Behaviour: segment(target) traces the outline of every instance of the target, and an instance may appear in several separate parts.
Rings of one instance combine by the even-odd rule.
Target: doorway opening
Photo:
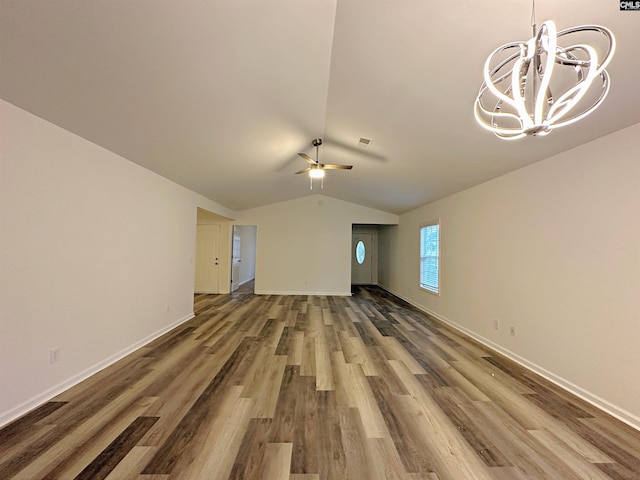
[[[378,281],[378,230],[376,225],[352,225],[351,271],[351,285],[376,285]]]
[[[239,289],[251,289],[252,294],[254,292],[255,278],[256,252],[257,230],[257,226],[253,225],[234,225],[232,228],[231,263],[231,292],[235,292]]]
[[[229,278],[230,252],[229,244],[230,240],[231,223],[230,219],[200,208],[197,208],[196,239],[194,274],[194,293],[214,294],[223,293],[229,293]]]

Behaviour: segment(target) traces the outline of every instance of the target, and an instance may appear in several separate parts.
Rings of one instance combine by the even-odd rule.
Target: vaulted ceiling
[[[601,24],[614,30],[619,46],[609,69],[613,89],[601,107],[583,121],[545,136],[506,143],[478,126],[473,117],[473,104],[482,80],[482,66],[490,51],[502,44],[531,37],[529,0],[459,0],[453,1],[395,0],[0,0],[0,97],[16,105],[228,207],[237,211],[310,194],[308,177],[293,173],[307,166],[296,152],[314,155],[311,139],[321,136],[320,162],[354,164],[353,171],[328,171],[322,194],[398,214],[584,143],[640,121],[640,96],[636,85],[640,74],[640,13],[621,11],[616,0],[536,0],[537,23],[552,18],[560,29],[583,24]],[[373,140],[368,150],[357,146],[360,137]]]

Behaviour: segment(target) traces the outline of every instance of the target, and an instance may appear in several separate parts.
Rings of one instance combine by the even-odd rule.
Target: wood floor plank
[[[207,386],[197,400],[167,438],[154,457],[141,473],[148,474],[170,474],[173,468],[188,447],[198,430],[213,413],[220,400],[213,402],[217,391],[233,381],[234,374],[239,368],[240,363],[239,359],[247,357],[252,345],[251,341],[246,339],[234,352],[211,382]]]
[[[623,450],[629,455],[629,460],[640,456],[640,445],[637,438],[637,431],[633,429],[629,426],[621,423],[611,417],[605,416],[600,416],[596,418],[580,418],[578,421],[592,430],[597,432],[610,442],[616,445]],[[597,460],[591,460],[597,463]]]
[[[354,390],[349,382],[349,371],[342,352],[333,352],[331,356],[332,368],[336,389],[336,400],[339,406],[353,408],[357,408],[357,401]]]
[[[272,423],[271,419],[258,418],[260,419],[250,419],[244,435],[242,442],[235,459],[231,472],[228,477],[229,480],[236,480],[259,479],[263,470],[263,466],[266,449],[268,434]]]
[[[36,428],[54,412],[65,405],[67,402],[57,402],[49,401],[19,419],[0,431],[0,444],[4,446],[19,444],[21,441],[29,436],[30,431]],[[4,452],[0,452],[0,463],[2,460]]]
[[[156,449],[155,447],[138,446],[134,446],[128,453],[113,469],[105,478],[105,480],[135,480],[139,477],[139,473],[154,454]]]
[[[468,409],[462,408],[461,404],[465,403],[470,406],[471,400],[463,398],[461,393],[456,392],[455,388],[449,387],[444,387],[435,391],[432,397],[457,429],[460,434],[467,442],[488,467],[505,467],[512,466],[511,462],[504,456],[483,431],[480,425],[476,424],[476,419],[471,415],[467,414]]]
[[[373,475],[368,458],[368,451],[369,445],[367,441],[363,424],[357,408],[339,407],[338,410],[341,430],[342,442],[346,457],[347,479],[372,479]]]
[[[192,458],[184,458],[180,460],[186,464],[180,471],[180,475],[186,478],[205,478],[209,480],[225,480],[229,475],[233,467],[235,460],[255,406],[255,399],[240,398],[240,392],[236,391],[227,397],[227,402],[223,405],[207,433],[206,437],[196,450],[192,449],[193,454]]]
[[[402,480],[406,477],[406,473],[396,450],[395,446],[390,438],[367,438],[368,450],[368,460],[371,466],[370,472],[373,476],[369,477],[373,480]]]
[[[293,434],[293,446],[291,462],[291,473],[319,473],[319,468],[318,464],[319,460],[318,452],[319,442],[319,424],[317,404],[317,394],[315,381],[314,377],[305,376],[301,378],[299,396],[300,401],[296,402],[295,409],[296,420],[294,425]]]
[[[581,478],[554,452],[539,442],[518,422],[492,402],[477,402],[476,407],[482,416],[483,421],[498,434],[493,436],[493,440],[507,458],[528,478],[534,479],[541,478],[552,478],[557,477],[569,480],[577,480]]]
[[[122,430],[144,412],[155,399],[144,397],[128,401],[126,392],[120,399],[123,403],[113,402],[108,404],[102,411],[102,416],[92,416],[77,424],[73,430],[62,430],[69,435],[60,436],[55,443],[50,443],[43,453],[31,462],[13,477],[17,480],[27,480],[49,478],[54,478],[62,476],[74,477],[105,448],[115,439]],[[52,434],[61,434],[52,430]],[[33,446],[38,449],[41,445]]]
[[[362,338],[358,336],[354,337],[349,336],[345,333],[341,331],[339,337],[345,359],[347,363],[360,365],[365,375],[370,376],[375,376],[379,375],[374,362]]]
[[[333,375],[331,365],[331,353],[324,333],[327,329],[323,329],[323,334],[316,337],[314,346],[315,354],[316,376],[316,388],[319,390],[334,390],[334,386]]]
[[[368,347],[368,350],[375,366],[377,372],[389,389],[394,395],[405,395],[408,393],[404,385],[392,368],[384,354],[382,348],[376,346],[374,347]]]
[[[390,436],[382,415],[368,381],[360,364],[347,364],[347,368],[349,387],[355,400],[355,404],[361,416],[367,438],[384,438]]]
[[[75,477],[75,480],[102,480],[106,478],[120,461],[126,457],[140,439],[158,419],[157,417],[138,417],[104,450]]]
[[[81,448],[75,448],[74,455],[70,455],[53,469],[48,465],[46,478],[53,478],[64,477],[82,479],[105,478],[139,441],[144,435],[157,421],[158,417],[151,417],[135,416],[144,412],[148,399],[143,398],[140,403],[126,415],[121,416],[103,427]],[[101,452],[100,450],[110,439],[114,439]],[[59,447],[64,448],[65,442],[61,442]]]
[[[603,463],[609,463],[612,459],[601,451],[595,448],[579,434],[572,430],[563,422],[555,421],[554,417],[538,406],[537,402],[531,402],[532,395],[527,394],[519,395],[519,388],[514,386],[512,382],[508,381],[502,382],[499,378],[496,384],[493,376],[490,382],[485,383],[481,387],[489,397],[513,418],[517,420],[524,429],[533,431],[540,430],[546,430],[551,432],[574,450],[583,454],[587,457]],[[460,368],[470,373],[470,368]],[[456,367],[460,366],[462,362],[455,362]],[[496,388],[490,389],[491,384],[496,385]]]
[[[294,439],[294,430],[297,422],[296,413],[296,406],[297,402],[302,401],[299,396],[303,388],[303,382],[308,381],[299,375],[300,368],[297,366],[286,365],[284,370],[279,393],[273,417],[272,427],[268,436],[268,442],[273,443],[292,443]]]
[[[262,473],[262,480],[289,480],[290,475],[292,448],[292,443],[269,443],[266,448],[264,463]]]
[[[406,472],[425,474],[435,471],[435,466],[433,462],[433,453],[429,449],[429,445],[422,441],[420,433],[416,431],[413,419],[403,411],[403,401],[407,401],[408,395],[394,395],[381,377],[367,377],[387,427]]]
[[[291,344],[291,337],[294,331],[292,327],[286,325],[283,329],[282,333],[277,345],[275,353],[277,355],[289,355]]]
[[[317,391],[318,421],[318,435],[319,447],[318,451],[319,461],[319,468],[322,479],[345,479],[347,474],[346,456],[342,440],[339,411],[338,408],[335,391]]]
[[[381,347],[385,353],[386,358],[389,360],[399,360],[403,362],[412,374],[427,374],[426,370],[422,367],[418,361],[407,352],[395,337],[386,337]]]
[[[56,437],[54,432],[57,428],[56,424],[44,425],[32,424],[28,427],[25,427],[24,432],[25,433],[21,441],[13,443],[9,442],[4,442],[0,443],[0,472],[9,472],[12,467],[16,473],[25,465],[36,459],[34,457],[25,459],[26,454],[32,444],[43,445],[49,443],[48,439]]]
[[[263,372],[261,379],[257,383],[257,389],[252,393],[243,390],[243,397],[255,398],[255,405],[252,418],[273,418],[275,411],[284,372],[286,365],[286,357],[282,356],[270,355],[267,361],[265,362],[267,367]]]
[[[459,478],[490,479],[491,475],[485,465],[466,442],[446,415],[438,406],[434,399],[425,391],[421,384],[406,368],[401,362],[392,361],[392,366],[403,380],[412,397],[405,403],[405,408],[408,413],[412,413],[413,420],[419,424],[423,433],[429,438],[431,448],[438,454],[443,470],[436,473],[445,478]]]
[[[263,480],[375,480],[382,479],[431,480],[578,480],[637,480],[640,476],[640,432],[517,364],[379,288],[354,285],[352,297],[253,295],[250,284],[229,295],[194,295],[195,317],[0,430],[0,480],[84,479],[130,480]]]
[[[608,477],[604,472],[591,463],[584,457],[580,456],[578,453],[552,434],[546,431],[533,430],[529,432],[536,440],[561,457],[564,463],[568,464],[572,470],[581,478],[587,480],[606,480]],[[608,463],[615,463],[613,462],[605,462]]]
[[[301,367],[301,374],[304,376],[310,376],[315,378],[316,373],[316,369],[315,338],[304,335],[303,342],[303,347]]]
[[[202,355],[198,356],[199,361],[194,361],[185,367],[178,376],[165,383],[163,393],[143,414],[147,416],[156,416],[161,419],[149,431],[141,441],[139,445],[150,446],[158,446],[165,442],[170,435],[201,395],[211,380],[220,370],[228,359],[222,350],[218,355]]]

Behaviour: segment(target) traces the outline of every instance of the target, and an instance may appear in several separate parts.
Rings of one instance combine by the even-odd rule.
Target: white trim
[[[154,340],[196,316],[191,313],[122,350],[110,356],[105,359],[60,383],[38,394],[20,405],[0,414],[0,427],[5,425],[45,403],[61,393],[93,375]]]
[[[435,312],[409,299],[404,297],[384,286],[380,285],[380,287],[415,307],[481,343],[492,350],[503,355],[513,361],[535,373],[608,414],[627,424],[633,428],[640,431],[640,418],[632,413],[619,407],[604,399],[524,358],[462,326]]]
[[[293,295],[298,296],[302,295],[313,296],[352,296],[352,292],[320,292],[298,291],[255,291],[254,293],[257,295],[280,295],[284,296]]]

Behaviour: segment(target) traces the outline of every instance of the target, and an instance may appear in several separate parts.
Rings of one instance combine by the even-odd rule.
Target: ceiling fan
[[[312,188],[312,180],[315,178],[323,179],[325,174],[325,170],[336,169],[350,170],[354,167],[350,165],[321,164],[319,161],[319,146],[323,144],[322,139],[317,138],[312,141],[312,145],[316,148],[316,158],[315,160],[305,153],[299,153],[297,154],[311,165],[305,169],[295,172],[297,174],[308,172],[311,179],[311,190]],[[321,188],[324,186],[321,183]]]

